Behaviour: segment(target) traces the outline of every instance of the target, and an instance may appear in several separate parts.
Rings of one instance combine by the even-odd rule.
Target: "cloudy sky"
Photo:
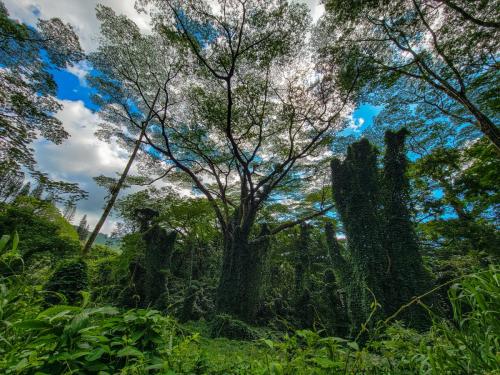
[[[91,227],[97,221],[104,203],[106,192],[95,184],[92,177],[100,175],[115,176],[124,168],[128,154],[117,145],[101,142],[93,136],[100,118],[95,112],[96,108],[91,102],[89,97],[90,91],[86,85],[85,76],[90,67],[83,63],[65,70],[54,73],[59,87],[57,95],[64,107],[56,116],[61,120],[71,137],[62,144],[58,146],[46,141],[39,141],[34,145],[37,161],[41,170],[48,173],[52,178],[80,184],[81,188],[89,192],[89,200],[79,202],[75,221],[76,225],[85,213],[88,217]],[[124,14],[135,21],[138,26],[145,30],[149,29],[147,15],[136,13],[133,0],[3,0],[12,17],[31,25],[35,25],[37,18],[46,18],[58,17],[72,25],[79,37],[83,48],[88,52],[95,48],[99,24],[95,16],[95,6],[99,3],[112,7],[116,12]],[[371,117],[366,109],[360,108],[354,114],[352,125],[354,128],[367,125],[366,118]],[[318,19],[323,11],[323,6],[319,4],[320,0],[303,0],[310,8],[314,20]],[[103,233],[110,233],[115,223],[115,219],[109,218],[103,229]]]

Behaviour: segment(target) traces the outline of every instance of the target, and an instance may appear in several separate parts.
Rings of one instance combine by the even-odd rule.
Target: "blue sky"
[[[124,168],[128,154],[116,144],[110,144],[97,140],[93,134],[101,121],[95,111],[99,109],[91,101],[92,90],[86,85],[85,78],[91,68],[88,64],[82,63],[66,70],[53,70],[54,77],[58,85],[57,96],[65,108],[56,115],[63,123],[71,137],[58,146],[44,140],[34,143],[35,155],[40,169],[48,173],[52,178],[79,183],[81,187],[89,192],[89,199],[79,203],[75,220],[76,224],[85,213],[88,217],[88,221],[92,226],[97,220],[105,200],[106,191],[96,185],[92,177],[100,175],[115,176]],[[134,11],[134,0],[4,0],[7,8],[13,18],[34,26],[38,17],[45,18],[60,17],[63,21],[72,24],[86,52],[90,52],[95,49],[99,26],[94,9],[98,2],[111,7],[118,13],[123,13],[133,20],[145,32],[149,27],[147,17]],[[365,105],[353,112],[351,125],[348,132],[358,135],[372,123],[373,117],[377,112],[377,108]],[[302,0],[310,6],[314,19],[319,18],[323,9],[318,0]],[[110,233],[116,221],[112,217],[105,225],[103,232]]]
[[[91,100],[91,96],[94,92],[85,84],[84,77],[83,79],[72,73],[66,70],[55,70],[52,72],[58,86],[57,95],[58,98],[63,100],[78,101],[82,101],[85,107],[95,112],[98,108]]]
[[[381,110],[381,108],[371,105],[367,104],[363,104],[358,107],[353,113],[352,115],[355,126],[359,126],[356,132],[360,133],[371,126],[373,123],[374,118]]]

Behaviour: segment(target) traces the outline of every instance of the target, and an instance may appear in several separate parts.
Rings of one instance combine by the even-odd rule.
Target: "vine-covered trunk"
[[[231,314],[245,321],[252,321],[256,314],[259,304],[263,271],[264,259],[268,245],[266,238],[261,236],[262,240],[254,241],[250,242],[250,231],[254,220],[251,218],[242,221],[235,219],[231,222],[224,234],[224,252],[222,270],[217,291],[217,308],[218,312]],[[238,225],[237,222],[244,223]]]

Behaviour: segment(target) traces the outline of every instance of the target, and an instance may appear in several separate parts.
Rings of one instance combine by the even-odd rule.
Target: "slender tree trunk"
[[[113,207],[116,200],[130,169],[140,147],[145,131],[145,126],[141,131],[140,135],[130,156],[126,166],[121,175],[116,185],[111,191],[111,196],[109,199],[99,220],[85,244],[83,251],[84,255],[88,254],[92,245],[95,240]]]

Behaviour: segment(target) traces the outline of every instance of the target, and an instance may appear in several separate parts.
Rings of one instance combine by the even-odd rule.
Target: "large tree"
[[[39,20],[36,28],[17,22],[10,18],[4,4],[0,0],[0,170],[0,177],[14,174],[21,175],[23,168],[50,194],[60,201],[65,195],[71,200],[77,200],[85,197],[86,193],[80,189],[77,184],[51,180],[48,175],[37,170],[31,142],[41,137],[58,145],[69,136],[59,119],[54,114],[62,108],[61,103],[55,98],[57,86],[50,71],[54,69],[62,69],[84,58],[78,39],[71,26],[56,18],[48,20]]]
[[[482,132],[500,150],[500,131],[498,127],[498,79],[499,25],[497,21],[500,16],[498,2],[493,0],[479,1],[458,0],[454,1],[421,0],[371,1],[326,0],[326,15],[320,23],[317,39],[324,58],[325,68],[330,64],[345,66],[347,72],[353,61],[357,63],[366,84],[365,89],[360,91],[359,101],[367,100],[384,106],[389,119],[399,112],[406,115],[402,120],[408,119],[408,114],[414,114],[420,119],[430,112],[433,116],[425,121],[428,130],[442,125],[445,118],[449,135],[472,128],[476,130],[475,136]],[[405,126],[413,126],[410,120]]]
[[[335,243],[331,227],[327,232],[330,249],[333,259],[333,266],[347,294],[347,311],[352,324],[351,329],[355,334],[370,315],[372,304],[376,300],[386,312],[385,286],[387,279],[387,265],[388,253],[383,244],[383,225],[379,211],[380,199],[379,172],[377,168],[377,157],[378,151],[365,138],[348,146],[346,158],[342,161],[335,159],[331,162],[333,197],[342,222],[347,240],[349,257],[344,259]]]
[[[329,207],[318,207],[303,216],[257,234],[254,223],[259,220],[259,211],[272,199],[298,199],[290,194],[289,187],[314,189],[321,187],[322,165],[331,153],[329,148],[333,135],[344,126],[343,116],[351,104],[349,90],[342,94],[336,87],[335,75],[323,76],[315,73],[312,54],[307,44],[311,21],[305,6],[281,1],[226,1],[215,4],[197,1],[142,1],[151,5],[154,25],[151,36],[131,35],[124,29],[103,29],[103,37],[117,46],[128,43],[127,51],[115,54],[109,63],[116,65],[119,85],[130,87],[137,99],[136,106],[143,112],[153,111],[152,125],[144,132],[144,142],[163,169],[175,168],[170,180],[182,184],[205,196],[215,213],[224,239],[224,259],[217,296],[217,309],[252,320],[258,304],[261,259],[264,255],[262,249],[270,235],[324,211]],[[180,69],[172,69],[174,61],[182,61]],[[105,18],[118,20],[109,9]],[[155,41],[151,48],[145,45],[145,40]]]
[[[50,71],[52,68],[61,69],[83,58],[83,54],[78,39],[71,26],[63,23],[60,19],[40,20],[36,29],[11,19],[4,4],[0,2],[0,75],[0,174],[9,169],[17,170],[23,166],[34,172],[35,164],[31,142],[40,136],[57,144],[61,143],[68,135],[61,123],[54,115],[62,107],[55,97],[57,86]]]

